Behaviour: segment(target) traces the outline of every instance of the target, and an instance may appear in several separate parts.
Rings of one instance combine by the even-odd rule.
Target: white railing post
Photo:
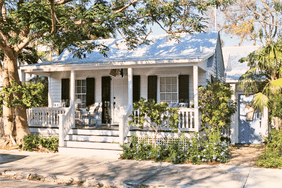
[[[199,130],[199,119],[198,102],[198,66],[193,66],[193,82],[194,104],[194,119],[195,123],[194,123],[196,131],[197,133]]]
[[[64,136],[65,138],[64,131],[64,119],[65,115],[63,114],[62,114],[57,115],[59,116],[59,145],[60,147],[64,146]]]
[[[120,116],[119,129],[119,133],[120,145],[123,145],[124,143],[124,127],[125,119],[125,115],[121,115],[123,116]]]

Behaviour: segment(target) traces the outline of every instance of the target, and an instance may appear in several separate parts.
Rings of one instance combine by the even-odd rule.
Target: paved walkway
[[[159,163],[148,161],[118,160],[116,156],[108,158],[94,156],[82,157],[49,153],[42,153],[14,151],[0,150],[0,174],[12,177],[16,179],[39,179],[46,182],[69,183],[75,182],[80,183],[84,186],[93,186],[99,184],[105,187],[115,186],[118,187],[137,187],[141,185],[146,185],[149,187],[213,187],[222,188],[229,187],[240,188],[244,187],[249,188],[254,187],[259,188],[261,187],[282,188],[282,170],[276,169],[268,169],[249,167],[226,165],[191,165],[185,164],[175,165],[163,162]]]

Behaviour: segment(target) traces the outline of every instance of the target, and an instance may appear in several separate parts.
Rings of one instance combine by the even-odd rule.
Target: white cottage
[[[52,127],[54,132],[59,129],[60,146],[58,151],[85,151],[90,148],[92,152],[120,150],[117,142],[122,144],[130,132],[127,123],[128,116],[132,111],[133,102],[138,101],[141,97],[159,102],[167,102],[173,104],[182,103],[180,113],[183,113],[186,120],[179,124],[179,129],[187,131],[199,131],[198,90],[198,85],[206,85],[208,79],[215,77],[224,80],[225,73],[219,32],[212,31],[193,35],[181,34],[179,41],[171,40],[166,35],[150,36],[149,39],[153,41],[150,45],[143,44],[133,51],[128,51],[124,43],[120,40],[112,39],[98,41],[108,46],[110,50],[105,57],[97,51],[85,55],[84,59],[73,58],[73,54],[66,50],[61,54],[57,61],[47,62],[20,67],[24,77],[25,73],[47,76],[49,80],[48,108],[34,108],[29,110],[29,125],[32,131],[43,131],[44,127]],[[102,104],[98,120],[98,126],[106,124],[117,125],[117,130],[110,130],[90,128],[81,128],[75,127],[75,101],[81,102],[79,108],[85,111],[85,107],[94,104]],[[57,106],[64,100],[68,107],[61,108]],[[190,108],[192,103],[195,108]]]

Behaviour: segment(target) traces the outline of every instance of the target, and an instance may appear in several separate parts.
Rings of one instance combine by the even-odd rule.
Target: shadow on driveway
[[[0,154],[0,164],[4,164],[20,160],[25,158],[29,156],[25,155],[20,155],[4,154]]]

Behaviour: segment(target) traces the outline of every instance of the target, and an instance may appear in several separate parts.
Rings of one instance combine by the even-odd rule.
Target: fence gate
[[[259,109],[254,109],[253,104],[253,97],[255,96],[251,95],[247,96],[243,94],[239,95],[239,104],[238,102],[239,111],[238,109],[239,115],[239,143],[257,144],[261,143],[262,139],[261,135],[260,134],[262,131],[262,120],[261,122],[262,117],[261,113]]]

